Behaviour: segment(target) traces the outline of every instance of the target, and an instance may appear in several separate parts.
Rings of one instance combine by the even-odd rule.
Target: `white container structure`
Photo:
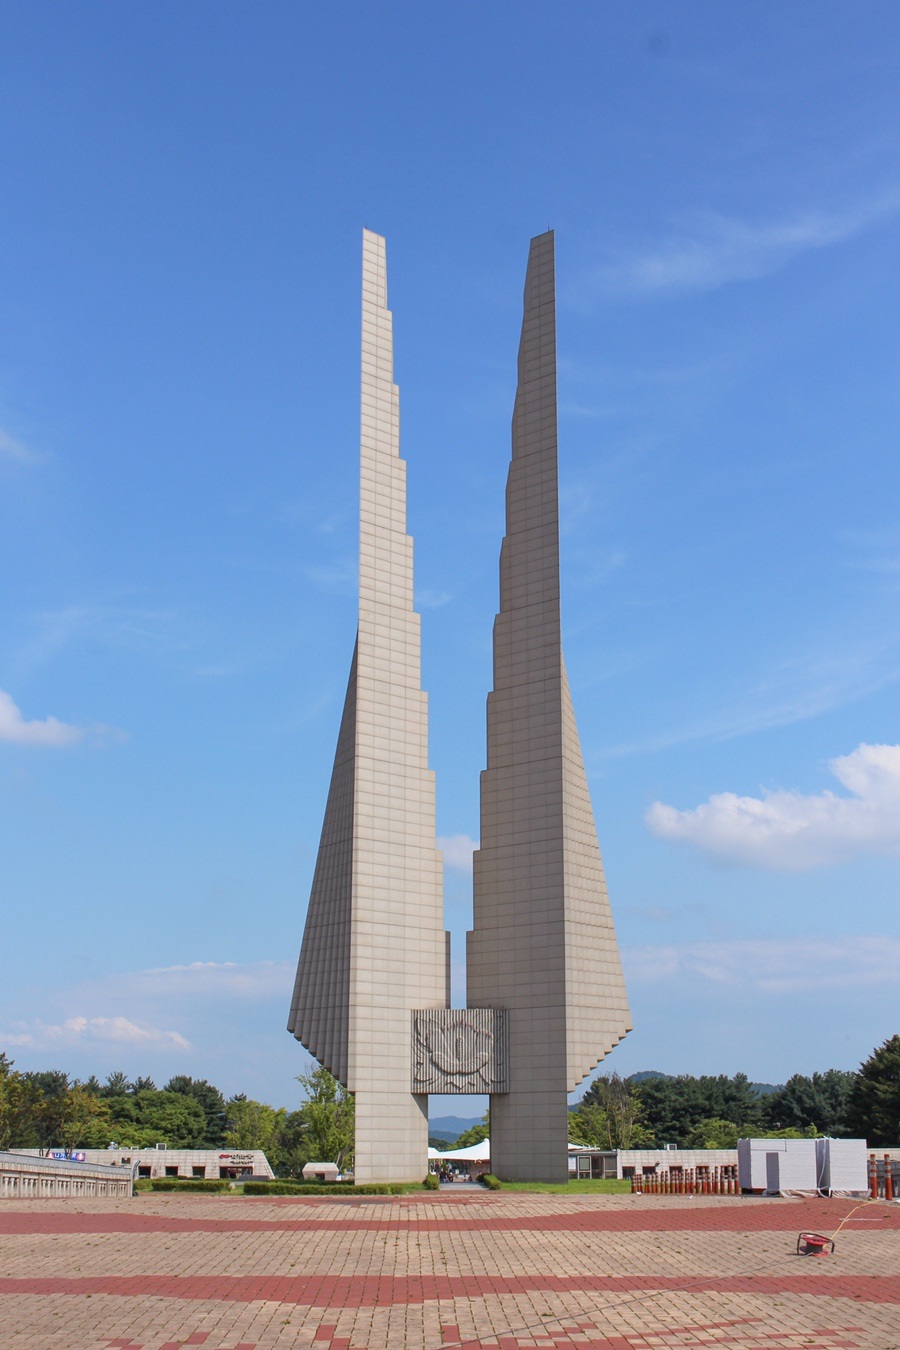
[[[813,1139],[792,1140],[764,1139],[742,1139],[738,1141],[738,1158],[739,1182],[742,1190],[766,1194],[777,1194],[787,1191],[816,1191],[818,1187],[817,1141]]]
[[[340,1169],[333,1161],[319,1162],[314,1161],[306,1163],[302,1170],[303,1181],[314,1182],[337,1182],[341,1177]]]
[[[836,1139],[825,1138],[816,1140],[818,1180],[819,1188],[824,1191],[863,1193],[868,1190],[868,1165],[866,1141],[861,1139]]]

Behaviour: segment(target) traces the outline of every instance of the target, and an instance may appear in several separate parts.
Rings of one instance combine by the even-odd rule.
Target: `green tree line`
[[[119,1147],[137,1149],[163,1143],[170,1149],[263,1149],[277,1175],[298,1176],[307,1161],[336,1161],[341,1168],[352,1163],[354,1131],[353,1099],[323,1067],[297,1078],[307,1098],[295,1112],[250,1099],[243,1093],[226,1100],[221,1091],[206,1080],[176,1074],[159,1090],[151,1078],[130,1079],[122,1072],[111,1073],[102,1084],[93,1076],[83,1083],[61,1071],[19,1072],[5,1054],[0,1051],[0,1151],[11,1148],[66,1149]]]
[[[597,1078],[570,1114],[570,1140],[603,1149],[657,1147],[667,1144],[697,1148],[734,1147],[738,1137],[809,1137],[820,1136],[865,1138],[872,1147],[900,1144],[900,1035],[894,1035],[873,1051],[857,1073],[834,1069],[808,1076],[797,1074],[773,1091],[760,1092],[743,1073],[733,1077],[648,1074],[625,1080],[614,1073]]]
[[[124,1073],[111,1073],[102,1084],[93,1076],[85,1082],[70,1079],[64,1071],[22,1072],[0,1051],[0,1148],[62,1149],[151,1146],[163,1142],[170,1148],[263,1149],[277,1175],[297,1176],[307,1161],[333,1161],[346,1168],[353,1162],[354,1099],[323,1067],[297,1077],[307,1099],[293,1112],[236,1094],[228,1099],[209,1081],[176,1074],[159,1090],[151,1078],[128,1079]],[[740,1135],[864,1137],[873,1148],[900,1144],[900,1034],[874,1050],[856,1073],[833,1069],[807,1076],[796,1074],[772,1092],[760,1093],[743,1073],[733,1076],[641,1075],[625,1080],[614,1073],[597,1078],[570,1114],[571,1141],[605,1149],[650,1147],[671,1144],[683,1147],[732,1147]],[[487,1117],[456,1140],[457,1148],[481,1141],[490,1130]]]

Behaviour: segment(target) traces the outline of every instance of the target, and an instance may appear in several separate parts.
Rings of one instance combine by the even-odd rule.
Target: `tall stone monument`
[[[507,1179],[562,1181],[567,1177],[567,1095],[630,1029],[629,1013],[581,752],[562,657],[560,628],[554,249],[552,232],[531,241],[507,498],[507,530],[501,552],[500,610],[494,627],[494,688],[488,699],[488,761],[481,787],[481,846],[475,857],[474,927],[467,944],[468,1009],[449,1009],[449,942],[443,930],[441,857],[435,846],[434,778],[427,766],[427,700],[420,686],[420,624],[412,604],[412,543],[406,532],[405,464],[399,456],[398,392],[393,380],[391,315],[387,308],[384,240],[366,230],[363,239],[363,280],[359,623],[288,1028],[356,1097],[356,1178],[358,1182],[420,1180],[427,1167],[427,1094],[488,1092],[491,1099],[491,1168]]]
[[[413,545],[406,531],[406,466],[399,454],[399,394],[393,379],[392,315],[387,306],[385,239],[365,230],[363,237],[361,402],[359,613],[358,628],[288,1026],[305,1047],[356,1096],[356,1181],[365,1182],[421,1180],[427,1169],[427,1094],[411,1092],[411,1010],[446,1008],[449,1000],[449,946],[443,927],[442,857],[435,844],[435,777],[428,767],[427,698],[420,685],[420,620],[413,608]]]
[[[506,490],[506,532],[500,556],[500,610],[494,623],[494,678],[487,711],[487,767],[481,779],[481,842],[474,861],[474,923],[467,950],[468,1005],[508,1009],[509,1092],[490,1096],[491,1169],[504,1179],[562,1181],[567,1179],[567,1096],[632,1027],[561,643],[560,600],[554,235],[550,231],[532,240],[526,278],[512,434],[512,456]]]

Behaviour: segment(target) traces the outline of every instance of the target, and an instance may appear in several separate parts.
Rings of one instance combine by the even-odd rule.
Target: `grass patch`
[[[517,1182],[502,1181],[504,1191],[537,1192],[559,1194],[631,1194],[631,1179],[610,1179],[588,1179],[574,1180],[567,1183]]]

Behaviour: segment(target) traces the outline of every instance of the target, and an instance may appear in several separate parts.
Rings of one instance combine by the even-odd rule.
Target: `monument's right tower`
[[[632,1027],[581,750],[562,656],[560,616],[554,236],[549,232],[532,239],[526,277],[506,505],[506,532],[500,555],[500,609],[494,624],[493,686],[487,708],[487,767],[481,777],[481,843],[474,860],[474,925],[467,942],[468,1005],[509,1009],[509,1092],[491,1096],[491,1167],[498,1176],[511,1180],[567,1180],[568,1095]]]

